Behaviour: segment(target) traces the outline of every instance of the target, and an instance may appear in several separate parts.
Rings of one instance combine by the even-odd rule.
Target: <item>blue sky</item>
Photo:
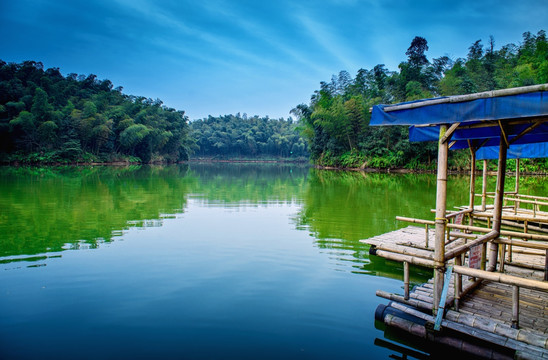
[[[124,88],[123,93],[161,99],[166,105],[186,112],[191,119],[235,113],[287,118],[291,109],[301,103],[307,103],[321,81],[329,81],[332,75],[346,69],[353,77],[359,68],[371,69],[377,64],[385,64],[389,70],[397,70],[398,64],[406,59],[405,52],[416,35],[428,39],[428,59],[446,55],[452,58],[465,57],[471,44],[480,38],[486,45],[490,35],[494,35],[497,48],[508,43],[519,44],[525,31],[536,33],[542,29],[548,31],[548,0],[465,0],[461,1],[379,0],[326,0],[304,1],[276,0],[51,0],[0,0],[0,59],[9,62],[32,60],[43,62],[45,67],[59,67],[62,73],[94,74]]]

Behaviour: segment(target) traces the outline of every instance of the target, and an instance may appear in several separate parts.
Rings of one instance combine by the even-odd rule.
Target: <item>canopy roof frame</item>
[[[489,271],[496,271],[498,252],[498,246],[493,240],[499,237],[501,227],[507,155],[510,144],[548,143],[548,126],[544,125],[548,120],[548,84],[492,91],[474,94],[422,100],[394,105],[378,105],[373,107],[370,125],[374,126],[385,125],[411,125],[410,135],[415,128],[427,140],[438,140],[438,161],[436,202],[435,233],[433,311],[437,312],[443,288],[445,264],[445,235],[447,223],[446,205],[447,191],[447,164],[449,148],[470,148],[475,163],[477,150],[493,142],[498,142],[498,159],[496,192],[491,233],[485,235],[485,242],[492,242],[489,251]]]

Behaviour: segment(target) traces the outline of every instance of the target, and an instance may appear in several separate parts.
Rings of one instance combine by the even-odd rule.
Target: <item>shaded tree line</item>
[[[416,169],[432,168],[437,155],[437,145],[433,143],[409,143],[408,138],[408,128],[403,126],[369,127],[370,114],[369,110],[373,105],[395,103],[433,97],[472,93],[548,82],[548,43],[545,31],[541,30],[536,35],[525,32],[520,45],[508,44],[496,50],[493,36],[485,47],[479,39],[470,46],[467,57],[454,60],[444,56],[430,60],[425,56],[428,49],[427,40],[418,36],[414,38],[406,52],[407,60],[400,63],[397,71],[390,71],[381,64],[370,70],[360,68],[354,78],[346,71],[342,71],[328,82],[323,81],[311,97],[310,103],[297,105],[292,112],[297,118],[309,145],[311,158],[314,163],[327,166],[388,168],[393,167],[404,167]],[[450,165],[455,168],[467,167],[468,153],[450,152]]]
[[[290,118],[286,120],[255,116],[249,118],[246,114],[242,115],[238,114],[215,117],[210,116],[200,120],[192,121],[190,124],[197,147],[195,151],[195,156],[212,157],[256,157],[263,158],[267,157],[284,158],[307,158],[308,154],[306,141],[299,133],[296,122]]]
[[[42,62],[26,61],[19,63],[6,63],[0,59],[0,158],[4,162],[77,162],[130,160],[143,162],[158,161],[174,162],[188,159],[193,143],[189,135],[188,119],[183,112],[164,106],[161,100],[123,94],[121,87],[114,88],[110,80],[99,80],[96,75],[61,74],[58,68],[44,69]]]

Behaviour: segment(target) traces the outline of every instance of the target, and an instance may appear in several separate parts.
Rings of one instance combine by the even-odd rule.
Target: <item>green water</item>
[[[388,358],[393,352],[374,344],[384,333],[374,328],[374,310],[383,300],[375,297],[375,289],[402,293],[401,266],[368,255],[368,248],[360,240],[408,225],[394,221],[397,215],[430,219],[435,200],[435,175],[404,175],[322,171],[294,165],[193,164],[161,167],[0,168],[0,357],[10,359],[56,358],[179,358],[200,359],[223,358]],[[452,177],[449,183],[449,207],[468,203],[468,177]],[[524,187],[537,194],[546,193],[545,182],[524,178]],[[419,283],[431,276],[428,270],[413,269],[412,283]]]

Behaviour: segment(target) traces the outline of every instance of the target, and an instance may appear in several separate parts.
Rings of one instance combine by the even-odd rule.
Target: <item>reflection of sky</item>
[[[4,341],[3,354],[12,357],[74,358],[84,353],[91,358],[102,358],[107,355],[119,358],[151,357],[172,358],[239,358],[283,359],[302,358],[304,354],[314,359],[359,358],[366,354],[386,357],[386,352],[373,346],[374,329],[373,312],[379,301],[374,294],[376,288],[397,292],[399,281],[353,275],[348,271],[337,271],[339,265],[315,246],[308,232],[296,230],[290,219],[300,209],[295,205],[225,208],[189,201],[187,211],[163,222],[163,226],[143,229],[129,228],[121,237],[94,250],[64,252],[62,259],[42,259],[40,268],[26,268],[5,272],[0,293],[1,321],[0,337]],[[66,345],[60,346],[54,339],[63,338]],[[20,346],[32,340],[33,346]]]
[[[480,38],[486,46],[490,34],[494,36],[497,46],[520,42],[522,33],[528,31],[535,33],[545,27],[548,16],[548,2],[532,0],[444,1],[423,0],[419,1],[348,0],[293,1],[204,0],[200,1],[104,0],[85,1],[59,0],[0,1],[0,32],[2,36],[2,58],[7,62],[29,60],[42,61],[46,67],[60,67],[62,73],[97,74],[100,79],[108,78],[117,86],[123,86],[126,93],[161,99],[169,106],[186,111],[191,119],[241,112],[251,115],[268,115],[273,118],[289,116],[289,110],[301,103],[307,103],[321,81],[329,81],[332,75],[346,69],[354,76],[359,68],[371,69],[378,64],[385,64],[390,71],[397,70],[414,36],[421,36],[427,39],[430,49],[427,54],[430,59],[446,55],[453,58],[466,57],[469,47]]]

